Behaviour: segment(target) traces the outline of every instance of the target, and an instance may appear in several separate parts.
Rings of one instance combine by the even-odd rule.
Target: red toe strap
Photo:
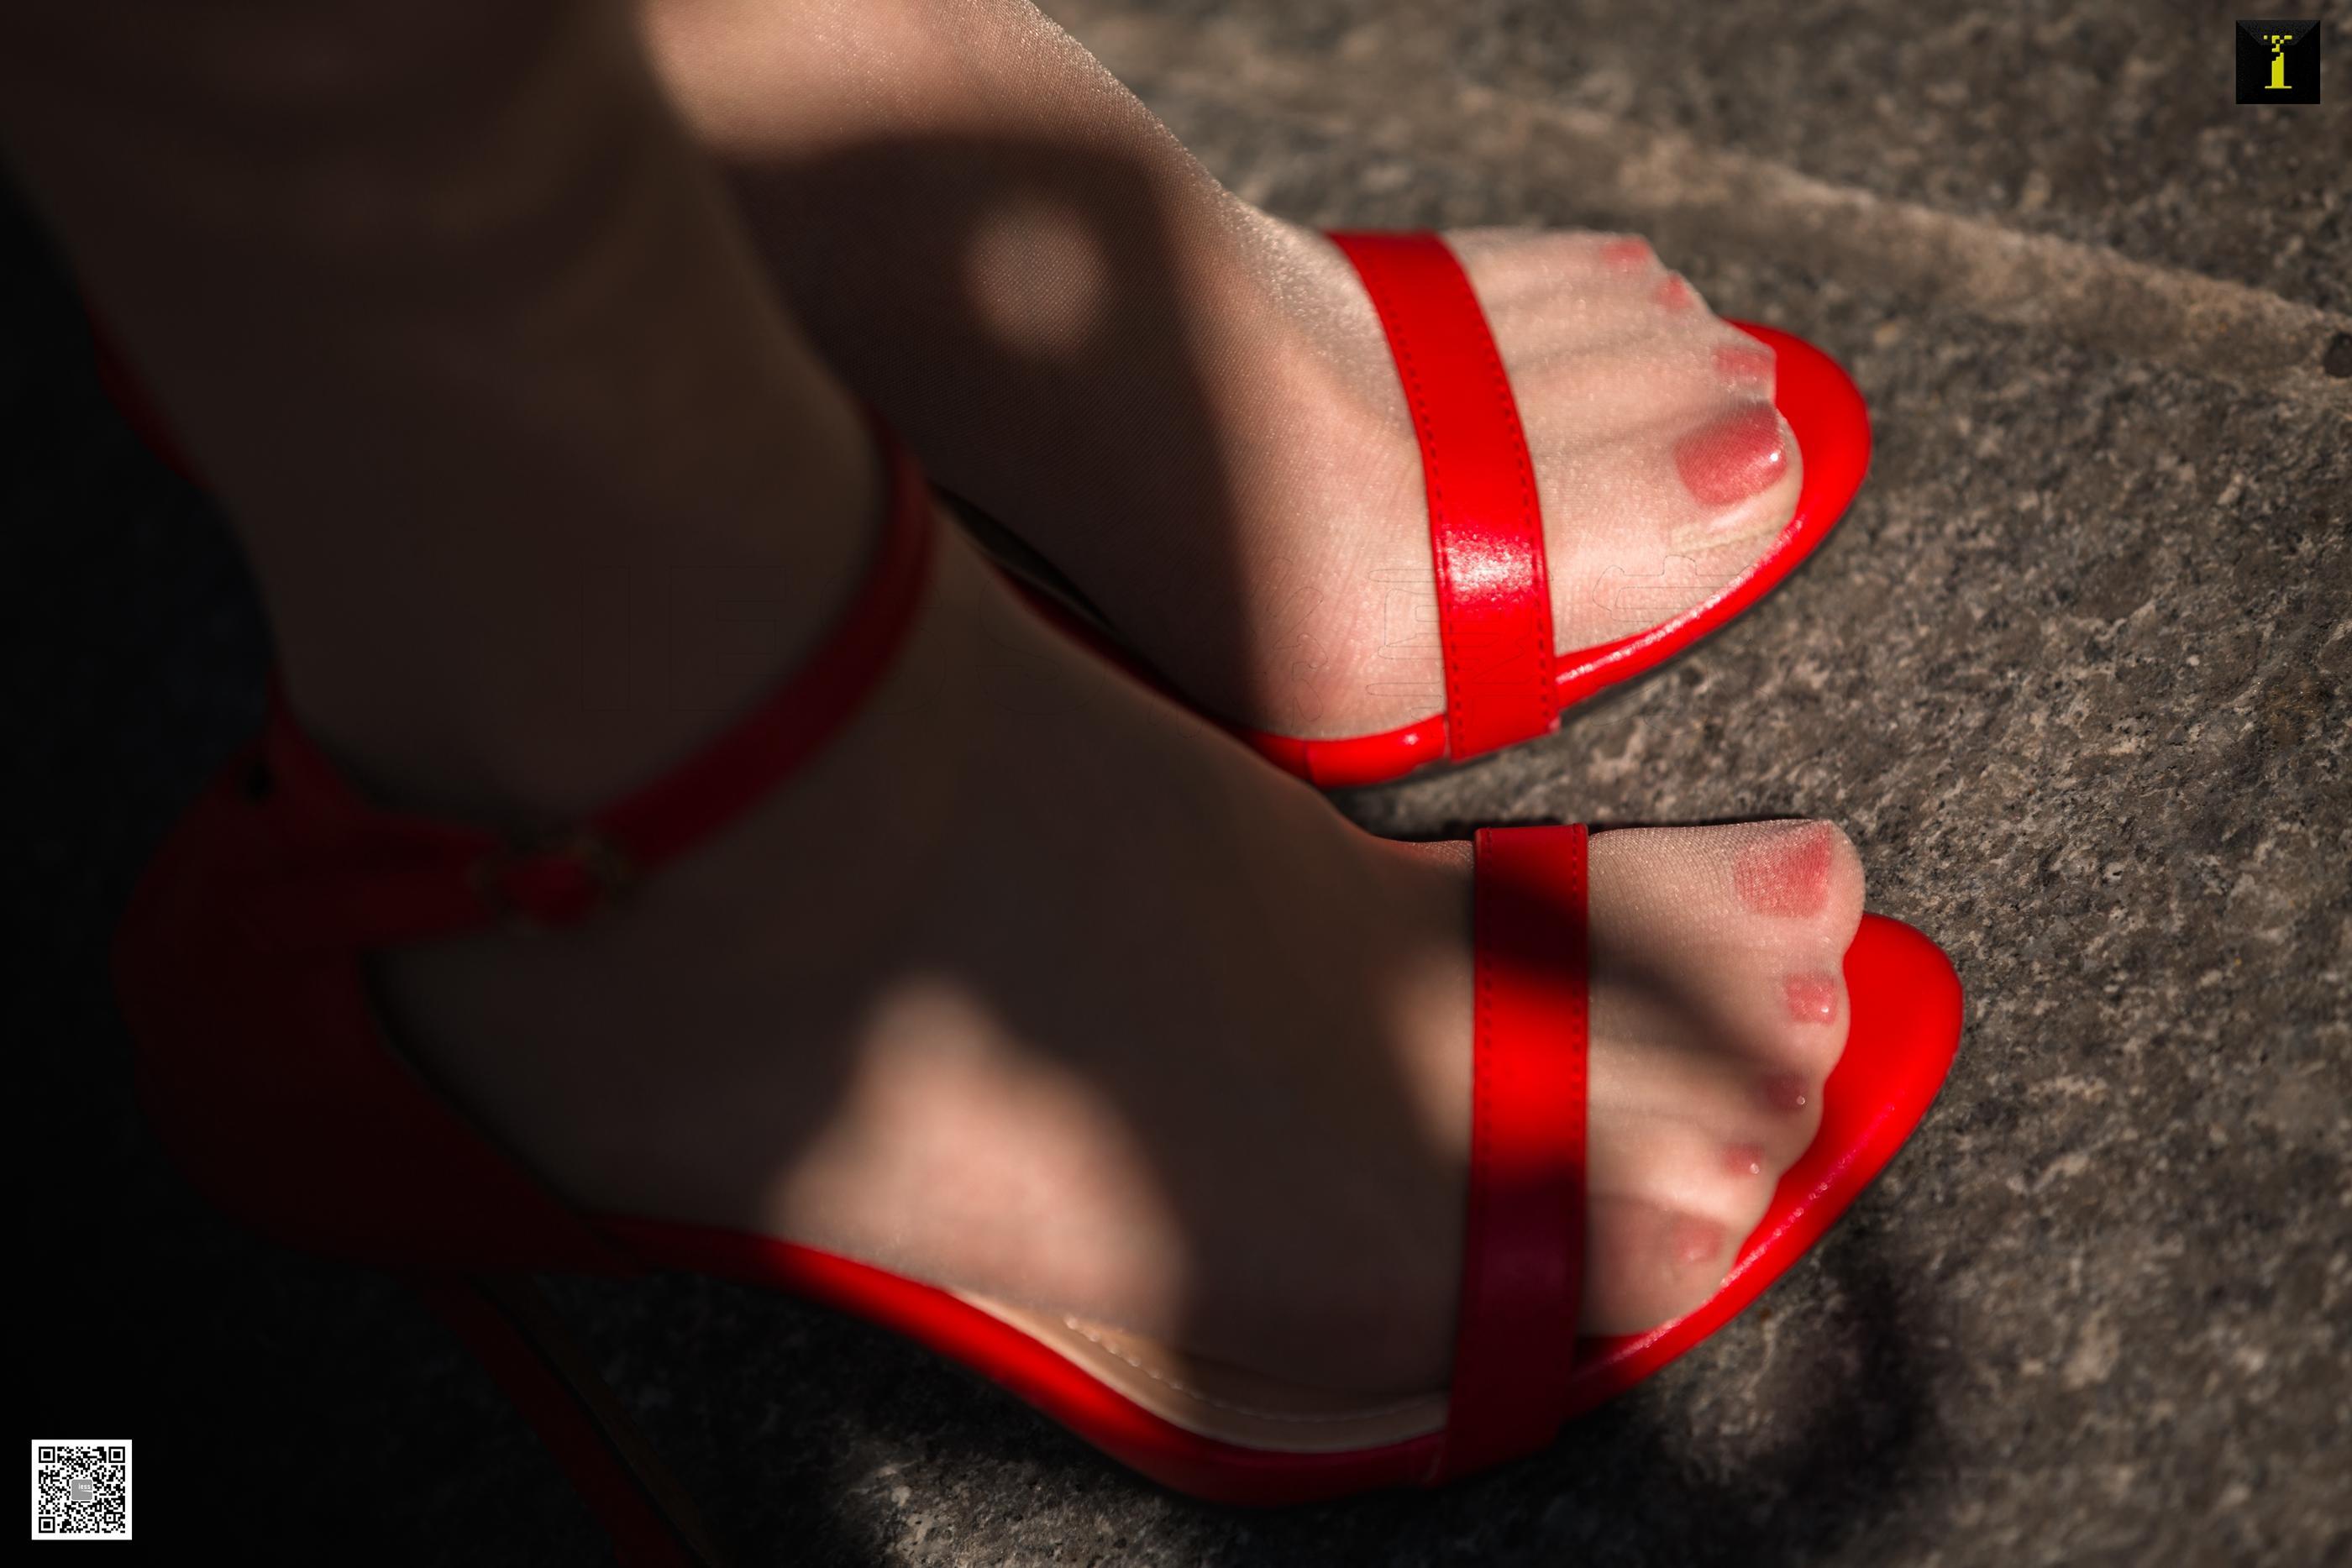
[[[1456,761],[1548,732],[1558,719],[1553,632],[1540,507],[1523,429],[1500,356],[1466,274],[1443,240],[1432,233],[1333,232],[1329,236],[1354,263],[1384,327],[1420,443],[1434,562],[1446,695],[1447,754]]]
[[[276,688],[254,788],[283,841],[282,865],[249,890],[244,914],[275,945],[363,949],[460,933],[501,920],[559,927],[586,917],[653,868],[693,848],[748,810],[835,736],[888,668],[919,607],[935,530],[928,486],[912,455],[871,406],[861,406],[889,475],[885,528],[864,586],[819,648],[751,711],[667,773],[569,831],[535,844],[513,844],[475,827],[378,810],[365,802],[303,732]]]
[[[1583,1250],[1588,1048],[1586,829],[1572,826],[1486,830],[1475,836],[1473,1122],[1462,1284],[1447,1425],[1434,1479],[1466,1473],[1549,1445],[1564,1416],[1577,1336]]]

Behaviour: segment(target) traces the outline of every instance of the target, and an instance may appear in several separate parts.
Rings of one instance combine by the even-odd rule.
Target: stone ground
[[[1879,0],[1664,10],[1620,1],[1072,0],[1051,5],[1240,191],[1295,218],[1355,225],[1572,225],[1643,230],[1726,311],[1796,326],[1845,361],[1871,397],[1880,445],[1873,477],[1837,538],[1762,611],[1546,743],[1465,772],[1344,802],[1370,826],[1416,835],[1492,820],[1684,821],[1804,811],[1848,823],[1870,864],[1875,907],[1925,927],[1954,955],[1970,994],[1959,1065],[1917,1137],[1824,1247],[1717,1341],[1532,1460],[1446,1491],[1267,1515],[1201,1508],[1131,1479],[997,1395],[874,1333],[795,1305],[698,1282],[567,1289],[601,1359],[747,1562],[823,1564],[2343,1563],[2352,1556],[2352,183],[2324,148],[2352,146],[2351,33],[2331,22],[2332,104],[2300,110],[2233,107],[2226,13],[2106,1],[1921,9]],[[600,1545],[550,1463],[450,1341],[383,1282],[273,1251],[212,1217],[168,1174],[129,1106],[126,1048],[101,972],[102,940],[140,858],[212,760],[254,720],[266,645],[248,590],[215,517],[138,449],[98,392],[64,282],[13,207],[0,224],[0,413],[5,413],[9,690],[26,825],[10,838],[36,968],[15,1049],[36,1071],[18,1101],[47,1135],[32,1174],[33,1431],[131,1435],[146,1538],[304,1561],[593,1562]]]

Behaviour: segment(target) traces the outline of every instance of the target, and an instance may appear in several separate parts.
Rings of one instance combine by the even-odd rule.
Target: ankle
[[[528,573],[450,571],[452,580],[405,615],[333,622],[280,612],[278,630],[288,698],[305,727],[379,803],[523,831],[574,821],[662,774],[733,723],[817,652],[864,586],[891,497],[880,454],[845,399],[845,429],[810,440],[800,494],[761,527],[711,526],[709,518],[647,524],[630,549],[539,563]]]

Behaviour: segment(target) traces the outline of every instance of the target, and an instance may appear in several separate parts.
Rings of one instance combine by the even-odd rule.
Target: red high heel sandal
[[[1953,1057],[1959,990],[1940,952],[1907,926],[1868,917],[1847,956],[1852,1041],[1826,1087],[1820,1136],[1781,1184],[1721,1292],[1690,1316],[1640,1336],[1578,1342],[1585,1090],[1585,830],[1570,827],[1489,830],[1475,841],[1475,1120],[1453,1385],[1405,1401],[1353,1399],[1192,1364],[1096,1325],[1035,1313],[764,1236],[568,1208],[414,1072],[371,1009],[360,963],[365,950],[478,931],[504,921],[557,928],[592,919],[668,860],[710,839],[825,744],[887,670],[919,608],[934,525],[927,489],[909,456],[868,411],[893,477],[887,533],[863,593],[812,661],[748,716],[667,775],[547,844],[512,844],[479,829],[371,808],[300,731],[278,692],[263,734],[230,761],[171,834],[137,887],[116,946],[117,981],[137,1047],[137,1089],[161,1140],[193,1183],[225,1210],[287,1243],[394,1269],[469,1343],[531,1420],[633,1564],[712,1561],[708,1533],[528,1282],[531,1272],[690,1270],[801,1295],[888,1326],[991,1378],[1119,1460],[1167,1484],[1212,1500],[1269,1504],[1440,1481],[1543,1447],[1564,1419],[1634,1384],[1718,1327],[1793,1261],[1882,1166],[1922,1114]]]
[[[1207,714],[1275,764],[1327,789],[1382,783],[1441,762],[1460,762],[1551,732],[1570,708],[1661,664],[1748,610],[1813,553],[1843,516],[1867,470],[1872,440],[1865,403],[1851,379],[1825,352],[1792,334],[1749,322],[1730,322],[1776,353],[1775,402],[1797,441],[1803,466],[1793,517],[1763,555],[1741,576],[1669,620],[1615,641],[1555,653],[1544,544],[1530,457],[1507,377],[1482,309],[1456,257],[1435,233],[1331,232],[1370,292],[1403,382],[1421,447],[1437,577],[1445,711],[1382,733],[1316,740],[1262,731]],[[1194,705],[1129,651],[1059,574],[1005,526],[961,497],[947,497],[1036,608],[1087,646],[1188,707]],[[194,471],[101,334],[99,374],[129,423],[166,463],[193,480]]]
[[[1794,515],[1762,556],[1739,577],[1671,619],[1620,639],[1556,654],[1543,535],[1531,461],[1503,363],[1468,277],[1452,251],[1435,233],[1330,232],[1366,285],[1385,330],[1420,443],[1436,573],[1445,711],[1385,732],[1317,740],[1262,731],[1207,714],[1276,764],[1326,789],[1383,783],[1440,762],[1460,762],[1549,733],[1570,708],[1673,657],[1751,607],[1815,551],[1845,511],[1867,468],[1871,441],[1866,407],[1853,382],[1828,354],[1792,334],[1746,321],[1729,322],[1776,353],[1775,403],[1797,441],[1803,465]],[[1143,664],[1068,584],[1009,528],[968,502],[950,497],[985,544],[1049,617],[1101,653],[1181,703],[1190,701]]]

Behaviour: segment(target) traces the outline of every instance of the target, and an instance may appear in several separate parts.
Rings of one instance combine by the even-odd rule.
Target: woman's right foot
[[[767,1232],[1288,1381],[1341,1391],[1423,1392],[1444,1385],[1452,1348],[1470,1113],[1469,848],[1377,841],[1197,720],[1134,686],[1035,622],[950,532],[918,629],[866,710],[807,768],[714,843],[666,869],[630,906],[568,934],[486,936],[373,959],[393,1032],[436,1079],[567,1197],[589,1209]],[[1826,823],[1784,823],[1599,834],[1591,843],[1591,1041],[1585,1332],[1633,1332],[1678,1316],[1711,1294],[1788,1166],[1809,1143],[1848,1021],[1839,959],[1858,925],[1863,885],[1852,846]]]
[[[1346,737],[1416,723],[1446,706],[1423,457],[1406,388],[1366,284],[1333,241],[1228,192],[1134,96],[1027,0],[637,0],[664,80],[702,141],[730,166],[747,225],[828,361],[898,424],[941,486],[976,504],[1056,566],[1144,660],[1207,712],[1279,736]],[[1446,232],[1492,335],[1527,443],[1542,525],[1555,652],[1598,646],[1675,619],[1748,573],[1790,522],[1802,481],[1795,442],[1773,406],[1774,353],[1713,315],[1692,287],[1633,236],[1490,227]]]

